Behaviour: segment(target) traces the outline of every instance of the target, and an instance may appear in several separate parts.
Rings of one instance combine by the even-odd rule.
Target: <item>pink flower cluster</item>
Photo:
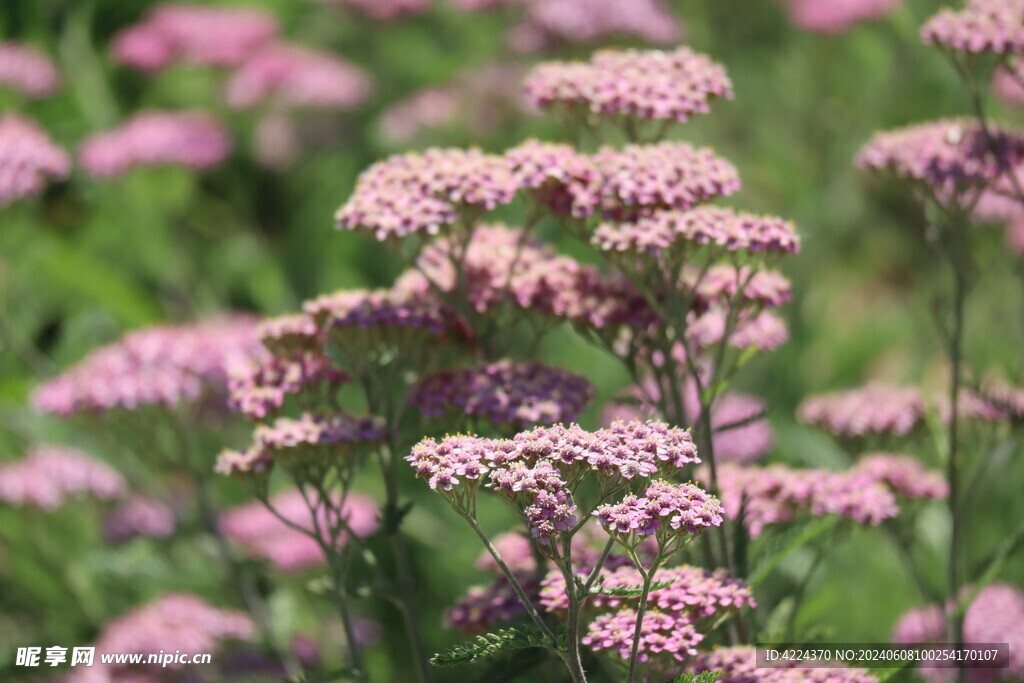
[[[524,86],[528,98],[539,108],[546,109],[556,106],[573,108],[605,116],[619,115],[636,119],[660,119],[686,122],[692,115],[710,112],[710,102],[719,97],[733,98],[732,85],[722,66],[685,46],[672,51],[605,50],[596,52],[589,62],[547,62],[536,67],[527,78]]]
[[[419,14],[427,11],[430,6],[430,0],[317,0],[324,3],[353,8],[377,20],[391,20],[409,15]]]
[[[722,671],[722,676],[718,679],[719,683],[877,683],[878,679],[873,675],[862,669],[856,668],[845,668],[841,662],[836,662],[825,668],[770,668],[757,666],[756,648],[749,646],[719,647],[707,652],[700,653],[687,668],[696,673],[707,671]]]
[[[30,46],[14,41],[0,42],[0,88],[4,87],[12,89],[28,97],[39,98],[52,94],[57,88],[60,80],[57,69],[49,57],[41,51]]]
[[[286,524],[279,516],[310,533],[316,533],[316,528],[328,528],[324,510],[318,512],[319,518],[315,523],[301,490],[292,490],[272,496],[268,501],[273,513],[259,501],[223,512],[219,520],[219,527],[226,537],[244,546],[251,555],[269,560],[273,565],[285,572],[297,572],[324,563],[323,552],[318,542],[309,535]],[[341,509],[347,527],[359,537],[369,536],[377,530],[379,510],[375,502],[366,496],[356,493],[349,493]],[[345,531],[338,538],[339,545],[344,545],[347,540]]]
[[[679,547],[672,543],[682,537],[686,540],[712,526],[720,526],[723,521],[720,502],[713,496],[693,484],[673,484],[660,480],[649,485],[641,497],[630,493],[620,503],[600,505],[595,512],[595,516],[609,534],[626,547],[633,548],[646,536],[656,536],[666,555],[669,547]]]
[[[1020,0],[968,0],[965,9],[958,11],[947,8],[942,9],[921,27],[921,39],[927,44],[939,46],[966,53],[985,53],[1008,54],[1024,52],[1024,3]]]
[[[689,616],[653,611],[645,614],[641,627],[637,661],[660,670],[665,665],[652,659],[668,659],[669,670],[678,662],[684,661],[697,653],[697,646],[705,638],[696,629]],[[580,641],[595,651],[612,650],[621,658],[628,661],[631,655],[637,618],[636,610],[629,608],[601,615],[588,625],[587,633]]]
[[[858,23],[882,18],[902,5],[902,0],[784,0],[784,4],[793,23],[803,30],[832,35],[845,32]]]
[[[592,387],[584,377],[536,362],[515,362],[506,360],[477,367],[442,372],[422,380],[409,396],[409,402],[419,408],[426,415],[437,418],[453,414],[487,420],[496,424],[523,428],[538,424],[546,425],[575,421],[594,395]]]
[[[943,499],[949,494],[948,485],[942,475],[936,472],[926,470],[921,462],[912,457],[893,454],[880,453],[862,456],[850,470],[851,475],[863,475],[871,480],[884,484],[900,497],[911,499]]]
[[[742,520],[752,538],[758,538],[766,526],[790,521],[803,511],[818,516],[834,514],[865,525],[877,525],[899,513],[895,495],[885,484],[874,478],[871,471],[834,472],[814,469],[794,470],[779,464],[761,468],[747,468],[725,463],[718,467],[718,484],[725,512],[731,518]],[[703,479],[708,472],[698,472]]]
[[[526,609],[520,601],[508,580],[502,576],[485,586],[472,586],[461,600],[444,613],[444,627],[469,635],[485,633],[498,626],[524,618],[527,614]],[[533,600],[538,594],[539,582],[525,576],[520,582],[527,595]]]
[[[412,292],[404,292],[396,290],[341,290],[304,303],[304,312],[313,317],[317,325],[336,343],[341,343],[343,337],[361,337],[375,333],[379,336],[386,336],[395,329],[418,330],[433,335],[442,335],[452,327],[453,319],[448,310],[431,297]]]
[[[51,511],[76,498],[91,497],[103,500],[110,500],[121,497],[126,491],[126,482],[117,471],[75,449],[59,446],[48,445],[37,447],[29,451],[24,458],[0,465],[0,503],[18,507],[31,507]]]
[[[502,157],[483,153],[478,149],[430,149],[423,153],[407,153],[378,162],[362,173],[348,202],[339,209],[335,217],[338,228],[350,230],[366,229],[380,241],[417,233],[433,235],[460,220],[463,211],[489,210],[512,201],[518,188],[507,162]]]
[[[49,180],[60,180],[66,177],[70,171],[70,159],[66,152],[54,144],[47,134],[33,121],[9,112],[0,117],[0,208],[19,198],[40,194]]]
[[[165,538],[172,536],[177,526],[174,512],[158,500],[135,494],[119,505],[105,517],[103,524],[103,536],[108,544],[118,545],[138,537]]]
[[[330,390],[349,380],[345,373],[333,367],[329,359],[320,351],[301,351],[288,355],[275,355],[255,359],[246,369],[236,371],[229,383],[229,407],[252,419],[261,420],[283,408],[288,396],[301,396],[305,390],[312,390],[316,396],[329,395]]]
[[[444,495],[456,508],[465,512],[482,483],[511,501],[519,501],[533,536],[546,539],[574,527],[576,520],[572,491],[589,472],[595,471],[604,488],[639,477],[648,477],[658,472],[671,473],[688,464],[699,461],[689,433],[660,423],[618,422],[595,432],[588,432],[576,426],[541,427],[517,434],[511,441],[458,435],[438,441],[426,439],[415,446],[406,459],[415,469],[417,478],[426,479],[431,487]],[[678,524],[697,523],[695,515],[687,516],[683,500],[679,500]]]
[[[1010,680],[1024,677],[1024,593],[1017,587],[1003,583],[996,583],[982,589],[967,608],[962,621],[963,639],[966,644],[1009,643],[1009,660],[995,662],[1007,668],[995,669],[978,669],[966,668],[966,680],[970,683],[989,683],[996,680]],[[938,604],[912,609],[903,615],[893,628],[892,641],[901,644],[927,644],[945,641],[944,610]],[[957,670],[948,668],[919,668],[918,671],[925,680],[937,683],[950,683],[956,679]]]
[[[955,199],[963,192],[969,190],[980,191],[997,180],[1010,168],[1024,161],[1024,137],[1014,132],[991,127],[992,144],[977,121],[969,119],[946,119],[876,134],[857,156],[857,164],[862,168],[880,171],[890,171],[902,178],[927,184],[942,202]]]
[[[566,43],[594,43],[616,36],[634,37],[651,44],[671,45],[680,41],[684,32],[679,21],[665,5],[663,0],[632,0],[628,5],[614,0],[515,0],[526,7],[523,22],[509,30],[508,41],[514,49],[520,52],[537,52]],[[481,5],[480,0],[459,0],[461,5]]]
[[[293,473],[312,465],[318,465],[325,461],[339,468],[346,467],[346,456],[359,452],[368,445],[381,441],[384,437],[384,426],[378,419],[366,417],[358,418],[342,413],[320,414],[304,413],[298,418],[279,418],[270,424],[260,424],[256,429],[252,446],[244,452],[225,450],[219,455],[215,470],[222,474],[242,477],[264,474],[277,462]]]
[[[227,100],[230,105],[237,108],[250,108],[264,104],[304,108],[352,109],[366,101],[372,90],[370,79],[362,70],[329,53],[284,43],[275,43],[265,47],[247,58],[234,73],[227,85]]]
[[[253,52],[276,38],[279,29],[276,19],[267,12],[250,8],[232,8],[185,3],[163,3],[150,10],[143,21],[124,30],[115,36],[112,47],[114,58],[121,63],[143,71],[157,71],[177,62],[196,65],[230,67],[239,65]]]
[[[800,249],[800,240],[792,223],[773,216],[758,216],[715,206],[703,206],[689,211],[661,211],[629,223],[615,225],[607,224],[599,227],[593,237],[593,244],[606,251],[655,256],[684,253],[688,250],[708,246],[726,251],[798,253]],[[710,195],[691,202],[680,202],[680,207],[685,209],[716,195]],[[716,272],[716,281],[727,272]],[[734,185],[724,186],[739,189],[737,180]]]
[[[542,142],[530,139],[505,152],[505,156],[521,188],[529,191],[537,202],[556,214],[583,218],[590,215],[600,207],[602,196],[602,176],[592,159],[567,144]]]
[[[199,111],[181,112],[146,111],[136,114],[113,130],[91,136],[82,143],[79,152],[79,162],[87,172],[96,177],[107,178],[120,176],[137,167],[146,166],[179,166],[202,171],[215,167],[224,161],[230,152],[231,143],[226,131],[212,115]]]
[[[926,405],[919,391],[911,387],[901,387],[878,382],[872,382],[862,387],[810,397],[799,406],[797,413],[800,421],[818,426],[838,436],[849,438],[857,438],[875,434],[904,436],[911,432],[926,416]]]
[[[221,641],[238,640],[252,640],[255,636],[255,625],[249,616],[241,612],[216,608],[194,595],[186,593],[175,593],[165,595],[148,604],[123,614],[106,625],[95,644],[96,649],[101,652],[136,653],[146,655],[163,652],[215,653]],[[78,666],[68,680],[74,683],[98,683],[113,680],[124,680],[128,669],[123,665],[101,664],[98,660],[93,667]],[[182,664],[168,664],[173,668],[180,668]]]
[[[39,411],[64,417],[83,412],[100,412],[115,409],[134,410],[150,405],[172,407],[185,403],[196,403],[205,398],[217,399],[226,392],[230,369],[259,355],[262,350],[254,335],[256,320],[239,315],[209,319],[196,323],[176,326],[166,325],[147,328],[127,334],[120,341],[97,350],[62,374],[38,387],[32,397],[33,406]]]

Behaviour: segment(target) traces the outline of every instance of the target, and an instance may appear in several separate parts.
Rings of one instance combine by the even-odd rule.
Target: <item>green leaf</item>
[[[833,515],[821,519],[814,523],[808,525],[794,538],[780,550],[772,554],[761,564],[756,572],[748,578],[748,584],[752,587],[757,585],[766,578],[779,563],[795,550],[818,536],[830,531],[838,524],[840,517]]]
[[[335,683],[341,681],[361,680],[364,677],[360,671],[352,667],[345,667],[335,670],[323,672],[315,672],[298,676],[292,679],[296,683]]]
[[[706,671],[699,674],[691,673],[682,674],[673,681],[673,683],[716,683],[723,674],[723,671]]]
[[[499,653],[519,649],[537,647],[550,649],[552,644],[549,638],[540,630],[527,626],[499,630],[478,636],[472,641],[458,645],[444,652],[436,654],[430,660],[434,666],[453,666],[470,663],[484,657],[492,656]]]

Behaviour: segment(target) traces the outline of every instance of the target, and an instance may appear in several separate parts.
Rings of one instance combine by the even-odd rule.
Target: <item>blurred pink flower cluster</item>
[[[792,22],[801,29],[824,34],[839,34],[847,31],[859,23],[882,18],[902,5],[904,0],[782,0]]]
[[[192,324],[155,326],[129,333],[117,342],[96,350],[69,370],[37,387],[31,399],[37,411],[65,417],[84,412],[101,412],[114,409],[134,410],[147,406],[174,407],[182,403],[197,403],[209,398],[213,408],[226,397],[230,369],[263,352],[255,336],[256,320],[243,314],[209,319]]]
[[[48,136],[34,121],[9,112],[0,117],[0,208],[18,199],[41,193],[47,182],[64,179],[70,172],[71,163],[68,154],[52,142]]]
[[[33,448],[22,459],[0,465],[0,503],[20,507],[32,507],[50,511],[57,509],[70,500],[86,497],[108,500],[119,498],[127,492],[126,481],[117,471],[75,449],[60,446],[46,445]]]
[[[156,166],[180,166],[197,170],[207,170],[222,163],[230,152],[231,142],[227,132],[212,115],[199,111],[180,112],[158,111],[145,111],[135,114],[115,129],[89,137],[80,146],[79,163],[91,175],[101,178],[107,178],[120,176],[137,167]]]
[[[698,673],[708,671],[721,671],[718,683],[876,683],[878,679],[864,669],[856,668],[848,668],[841,662],[834,662],[819,668],[770,668],[757,666],[757,649],[752,646],[742,646],[719,647],[699,654],[688,666],[688,670]]]
[[[924,24],[921,29],[922,40],[927,44],[943,47],[965,53],[983,53],[1012,54],[1024,51],[1024,3],[1020,0],[967,0],[966,7],[960,11],[945,7]]]
[[[33,47],[14,41],[0,42],[0,88],[9,88],[27,97],[38,98],[50,95],[58,88],[60,77],[56,67],[47,54]]]

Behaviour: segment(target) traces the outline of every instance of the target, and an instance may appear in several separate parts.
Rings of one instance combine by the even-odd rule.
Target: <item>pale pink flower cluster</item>
[[[161,597],[148,604],[123,614],[107,624],[94,644],[98,652],[150,655],[161,652],[216,653],[223,641],[240,640],[253,640],[255,636],[255,625],[249,616],[241,612],[216,608],[195,595],[186,593],[171,593]],[[102,683],[125,680],[131,669],[124,665],[101,664],[98,659],[93,667],[78,666],[68,680],[74,683]],[[182,664],[169,664],[169,668],[180,669]]]
[[[926,414],[926,405],[919,391],[911,387],[901,387],[879,382],[872,382],[862,387],[810,397],[799,406],[797,413],[800,421],[818,426],[838,436],[853,438],[876,434],[906,435],[923,420]]]
[[[537,66],[528,76],[524,85],[527,96],[539,108],[546,109],[556,106],[576,108],[604,116],[623,116],[636,119],[656,119],[684,122],[695,114],[707,113],[714,98],[733,98],[732,85],[723,67],[706,56],[681,46],[673,51],[606,50],[595,53],[589,62],[547,62]]]
[[[49,511],[55,510],[71,500],[88,497],[104,500],[119,498],[126,493],[126,481],[117,471],[75,449],[59,446],[45,445],[31,449],[22,459],[0,464],[0,503],[18,507],[31,507]]]
[[[52,94],[57,88],[60,81],[58,71],[48,55],[33,47],[14,41],[0,42],[0,88],[9,88],[31,98],[40,98]]]
[[[211,169],[224,161],[230,152],[231,142],[227,132],[211,114],[199,111],[178,112],[162,111],[144,111],[134,115],[115,129],[89,137],[82,144],[79,151],[79,162],[86,171],[95,177],[106,178],[121,176],[136,167],[155,166],[179,166],[201,171]]]
[[[927,470],[921,462],[912,457],[894,454],[879,453],[861,456],[849,472],[854,475],[862,474],[874,481],[883,483],[901,497],[911,499],[944,499],[949,493],[948,484],[940,473]]]
[[[555,214],[584,218],[595,212],[602,203],[603,176],[593,160],[567,144],[542,142],[530,139],[507,151],[505,155],[521,188],[528,191],[537,203],[546,207]]]
[[[856,668],[847,668],[840,662],[835,662],[823,668],[770,668],[757,666],[756,648],[750,646],[718,647],[710,651],[700,653],[687,668],[696,673],[707,671],[722,671],[722,676],[718,679],[718,683],[877,683],[878,679],[864,669]]]
[[[923,183],[929,186],[941,202],[955,199],[966,191],[981,191],[996,181],[1011,168],[1024,161],[1024,137],[1015,132],[990,126],[987,134],[975,119],[946,119],[878,133],[860,151],[856,160],[858,166],[866,169],[891,172],[904,179]]]
[[[137,537],[162,538],[170,537],[175,532],[177,524],[174,512],[164,504],[156,499],[138,495],[133,495],[120,504],[105,517],[103,524],[103,535],[106,542],[115,545],[125,543]]]
[[[506,360],[481,366],[441,372],[424,379],[414,389],[407,400],[429,417],[462,416],[486,420],[499,425],[509,425],[516,428],[575,421],[593,396],[593,387],[584,377],[537,362],[515,362]]]
[[[252,556],[266,559],[284,572],[298,572],[324,563],[324,555],[319,543],[308,535],[329,527],[324,510],[318,511],[318,520],[314,520],[302,492],[296,489],[272,496],[268,501],[274,513],[258,501],[221,513],[218,526],[226,537],[243,545]],[[377,530],[379,511],[375,501],[361,494],[350,492],[340,510],[346,525],[358,537],[369,536]],[[347,541],[347,530],[339,535],[337,543],[343,546]],[[309,532],[304,533],[285,523],[281,518]]]
[[[902,0],[783,0],[792,22],[801,29],[824,34],[839,34],[847,31],[859,23],[882,18],[902,5]]]
[[[650,484],[641,495],[629,494],[618,503],[600,505],[595,511],[595,516],[606,531],[628,549],[634,547],[646,536],[655,536],[666,555],[669,548],[677,548],[708,528],[720,526],[723,520],[721,503],[713,496],[693,484],[672,484],[663,480],[657,480]]]
[[[344,60],[329,53],[287,43],[275,43],[264,47],[247,58],[233,74],[227,85],[226,97],[229,104],[236,108],[250,108],[261,105],[307,108],[352,109],[366,101],[372,90],[371,81],[366,73]]]
[[[116,343],[98,349],[68,370],[38,387],[32,397],[33,406],[39,411],[64,417],[83,412],[101,412],[114,409],[134,410],[150,405],[172,407],[185,403],[197,403],[206,398],[218,400],[226,393],[230,369],[260,355],[262,350],[255,336],[256,320],[247,316],[237,315],[210,319],[191,324],[155,326],[129,333]]]
[[[252,419],[264,419],[281,409],[289,396],[301,397],[304,391],[310,390],[316,396],[329,395],[330,391],[349,379],[343,371],[333,367],[330,360],[319,350],[308,350],[286,355],[274,355],[256,359],[245,368],[236,370],[229,382],[229,407]]]
[[[68,154],[62,149],[54,144],[47,134],[34,121],[9,112],[0,117],[0,208],[22,197],[40,194],[48,181],[63,179],[69,174],[71,163]]]
[[[522,22],[508,32],[508,43],[518,52],[537,52],[568,43],[595,43],[615,37],[633,37],[653,45],[671,45],[679,42],[683,36],[683,26],[662,0],[631,0],[628,4],[615,0],[517,0],[524,6],[525,14]],[[470,1],[479,4],[479,0]]]
[[[195,65],[230,67],[239,65],[253,52],[276,38],[279,28],[276,20],[270,13],[251,8],[214,6],[186,3],[163,3],[152,8],[141,22],[125,29],[115,36],[112,46],[113,58],[121,63],[143,71],[157,71],[177,62]]]
[[[688,615],[653,611],[645,614],[641,627],[637,661],[645,665],[645,671],[671,675],[678,663],[686,660],[697,654],[697,647],[704,639],[703,634],[699,633]],[[636,609],[629,608],[598,616],[589,626],[581,642],[595,651],[611,650],[621,658],[628,661],[632,652],[637,616]]]
[[[357,10],[376,20],[391,20],[410,15],[421,14],[429,9],[431,0],[316,0],[323,3],[352,8]]]
[[[959,11],[947,8],[941,10],[921,27],[921,39],[927,44],[939,46],[966,53],[983,53],[1009,54],[1024,52],[1024,0],[968,0],[965,8]]]

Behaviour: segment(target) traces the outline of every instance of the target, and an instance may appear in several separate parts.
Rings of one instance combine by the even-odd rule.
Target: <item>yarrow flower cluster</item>
[[[156,326],[129,333],[117,342],[97,350],[68,370],[37,388],[32,397],[33,406],[39,411],[64,417],[83,412],[103,412],[114,409],[135,410],[145,406],[173,407],[185,403],[199,403],[204,399],[218,401],[226,394],[230,369],[246,362],[262,353],[255,335],[256,320],[239,315],[211,319],[192,324]]]
[[[686,122],[693,114],[708,113],[713,98],[733,98],[732,85],[722,66],[685,46],[672,51],[605,50],[596,52],[589,62],[553,62],[541,64],[526,78],[525,87],[527,95],[535,105],[542,109],[560,106],[606,116],[620,115],[638,119],[660,119]]]
[[[593,390],[589,382],[583,377],[536,362],[501,361],[479,367],[442,372],[422,380],[408,399],[426,415],[437,418],[452,414],[487,420],[496,424],[524,428],[535,424],[546,425],[575,421],[592,397]]]
[[[57,89],[59,82],[59,73],[50,58],[40,50],[15,41],[0,42],[0,88],[9,88],[31,98],[40,98],[50,95]]]
[[[20,198],[40,194],[48,181],[61,180],[69,175],[71,165],[69,155],[54,143],[45,132],[34,121],[9,112],[0,117],[0,208]]]
[[[982,53],[1011,54],[1024,52],[1024,3],[1019,0],[968,0],[966,7],[959,11],[948,8],[942,9],[921,27],[921,37],[926,44],[939,46],[963,53]]]
[[[782,0],[792,22],[801,29],[824,34],[839,34],[847,31],[859,23],[882,18],[902,5],[902,0]]]
[[[593,160],[567,144],[542,142],[531,138],[506,152],[505,156],[520,187],[529,191],[538,203],[558,215],[571,215],[577,218],[587,217],[600,207],[602,197],[601,192],[603,177]]]
[[[1013,132],[990,127],[987,134],[977,121],[969,119],[947,119],[876,134],[857,156],[857,164],[862,168],[879,171],[889,171],[904,179],[923,183],[930,187],[939,201],[949,201],[968,191],[981,191],[1024,159],[1024,137]]]
[[[683,26],[661,0],[633,0],[628,6],[613,0],[517,0],[526,7],[523,21],[508,31],[508,43],[518,52],[536,52],[567,43],[595,43],[609,37],[620,36],[635,37],[645,42],[658,45],[670,45],[678,42],[683,36]]]
[[[157,71],[177,62],[206,66],[231,67],[239,65],[253,52],[276,38],[279,29],[276,19],[269,13],[250,8],[232,8],[184,3],[163,3],[150,10],[143,21],[122,31],[114,38],[112,50],[115,59],[121,63],[143,71]]]
[[[323,510],[318,510],[318,519],[314,520],[307,504],[308,497],[297,489],[275,495],[268,500],[269,508],[260,501],[229,510],[221,514],[218,523],[225,537],[244,546],[251,555],[269,560],[273,565],[285,572],[298,572],[324,563],[324,556],[321,547],[312,537],[317,528],[327,528],[329,523]],[[340,509],[346,528],[359,537],[369,536],[377,530],[379,510],[375,502],[363,494],[349,493]],[[335,542],[343,547],[347,540],[347,530]],[[293,528],[289,523],[303,529],[306,533]]]
[[[99,178],[110,178],[120,176],[137,167],[154,166],[179,166],[201,171],[211,169],[224,161],[230,152],[231,143],[227,133],[218,121],[210,114],[198,111],[184,112],[146,111],[136,114],[113,130],[88,137],[80,147],[79,162],[88,173]]]
[[[229,383],[229,407],[251,419],[263,419],[281,410],[289,396],[294,396],[301,401],[311,395],[315,398],[329,398],[333,390],[348,380],[347,374],[333,366],[330,360],[320,350],[304,350],[289,354],[271,355],[258,358],[245,367],[236,369]]]
[[[630,493],[619,503],[602,505],[596,509],[595,515],[607,532],[625,547],[632,549],[646,536],[655,536],[662,551],[666,555],[685,544],[708,527],[720,526],[722,522],[721,505],[717,499],[693,484],[676,485],[663,481],[655,481],[639,496]]]
[[[415,234],[436,235],[444,228],[459,222],[464,211],[489,210],[512,201],[518,188],[508,164],[502,157],[485,153],[477,149],[430,149],[422,153],[409,153],[389,158],[374,165],[362,173],[348,202],[339,209],[335,217],[339,229],[368,231],[380,241]]]
[[[234,73],[227,85],[227,100],[232,107],[246,109],[265,104],[277,106],[307,108],[351,109],[366,101],[372,89],[370,79],[362,70],[331,54],[296,45],[275,42],[249,56]]]
[[[51,512],[73,499],[89,497],[101,500],[118,499],[126,493],[127,487],[125,480],[117,471],[75,449],[58,446],[47,445],[33,448],[22,459],[0,465],[0,503],[18,507],[32,507]]]
[[[838,436],[849,438],[858,438],[876,434],[883,435],[905,436],[923,420],[926,414],[926,405],[919,391],[911,387],[903,387],[877,382],[872,382],[862,387],[810,397],[799,406],[797,413],[800,420],[806,423],[815,425]]]
[[[120,504],[105,517],[103,524],[103,537],[106,542],[113,545],[120,545],[138,537],[159,538],[166,538],[173,535],[177,527],[175,512],[159,500],[139,495],[133,495]]]

